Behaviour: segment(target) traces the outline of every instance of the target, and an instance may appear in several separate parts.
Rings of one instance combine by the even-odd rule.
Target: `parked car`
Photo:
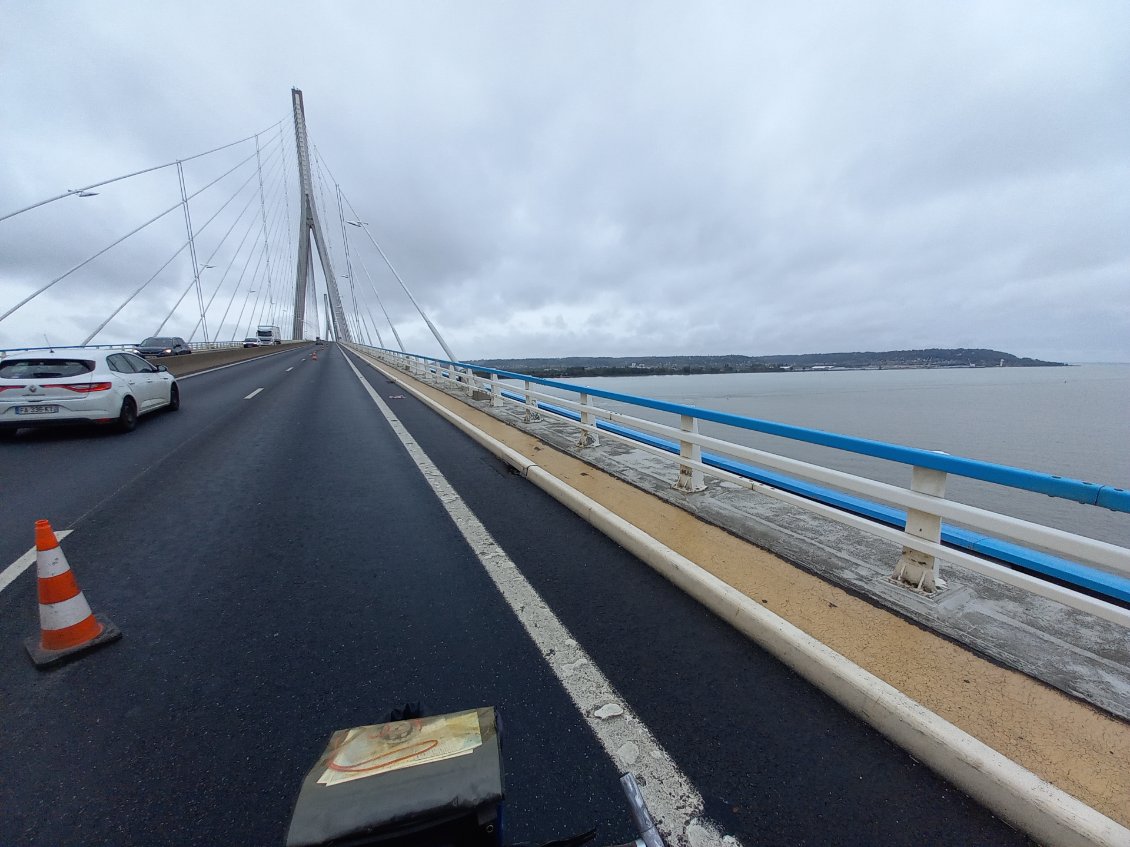
[[[20,429],[84,423],[113,424],[126,433],[134,429],[139,415],[162,408],[176,411],[180,405],[180,392],[175,378],[164,365],[154,365],[139,356],[128,352],[108,350],[75,350],[65,354],[22,354],[0,360],[0,436],[12,436]]]
[[[246,337],[243,342],[243,348],[251,348],[261,346],[262,342],[256,337]]]
[[[147,357],[158,357],[188,354],[193,353],[190,347],[181,337],[150,337],[142,341],[136,348],[141,355]]]

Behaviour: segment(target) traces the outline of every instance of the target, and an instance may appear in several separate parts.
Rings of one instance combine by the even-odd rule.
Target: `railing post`
[[[946,585],[938,575],[936,557],[904,546],[893,575],[894,580],[926,593],[932,593]],[[908,508],[905,529],[907,534],[935,543],[941,543],[941,518],[937,515]],[[947,473],[914,465],[912,472],[911,490],[925,495],[944,498]]]
[[[581,413],[581,421],[582,427],[592,427],[592,430],[582,428],[579,438],[575,445],[580,448],[595,447],[600,445],[599,436],[595,430],[596,424],[596,418],[592,411],[583,409]],[[582,406],[591,410],[593,406],[591,396],[583,393],[580,396]]]
[[[679,476],[673,488],[686,493],[697,493],[706,489],[703,474],[700,468],[684,463],[680,463]],[[680,457],[696,462],[701,462],[701,445],[684,440],[680,440]],[[695,435],[699,434],[699,426],[698,419],[690,416],[682,415],[680,422],[680,427],[683,432]]]
[[[542,420],[540,414],[536,399],[531,395],[531,384],[528,380],[524,382],[525,411],[524,416],[524,423],[531,423]]]
[[[476,380],[472,368],[468,366],[465,370],[463,379],[465,393],[473,400],[483,400],[488,398],[488,393],[481,389],[477,388]]]
[[[501,392],[501,386],[497,374],[491,372],[490,376],[491,386],[491,402],[490,404],[492,408],[498,408],[503,406],[503,400]]]

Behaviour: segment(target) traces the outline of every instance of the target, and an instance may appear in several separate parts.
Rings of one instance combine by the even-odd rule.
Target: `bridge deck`
[[[147,420],[129,437],[61,431],[26,436],[1,446],[7,488],[0,518],[0,563],[25,553],[36,517],[73,531],[63,546],[89,601],[125,632],[123,640],[51,672],[38,672],[23,655],[22,639],[37,630],[34,576],[26,573],[0,594],[0,687],[4,692],[0,844],[279,844],[302,776],[334,729],[379,720],[388,707],[418,699],[440,712],[491,702],[504,714],[511,840],[546,838],[598,824],[603,838],[621,840],[627,835],[616,767],[546,661],[336,348],[315,363],[299,350],[184,381],[182,411]],[[364,374],[415,439],[703,797],[705,815],[743,843],[1022,844],[1018,835],[730,629],[592,528],[521,479],[367,367]]]

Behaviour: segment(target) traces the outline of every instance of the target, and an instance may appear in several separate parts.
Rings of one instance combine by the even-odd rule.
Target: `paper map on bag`
[[[476,709],[454,714],[359,727],[334,733],[325,757],[326,769],[317,782],[330,786],[357,779],[469,754],[483,743]]]

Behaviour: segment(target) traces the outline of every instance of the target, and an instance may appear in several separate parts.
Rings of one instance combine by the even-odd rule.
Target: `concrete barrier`
[[[220,366],[262,357],[305,346],[312,346],[312,341],[287,341],[280,345],[266,347],[240,348],[224,348],[195,352],[189,355],[148,359],[153,364],[166,366],[170,372],[176,376],[182,376]]]

